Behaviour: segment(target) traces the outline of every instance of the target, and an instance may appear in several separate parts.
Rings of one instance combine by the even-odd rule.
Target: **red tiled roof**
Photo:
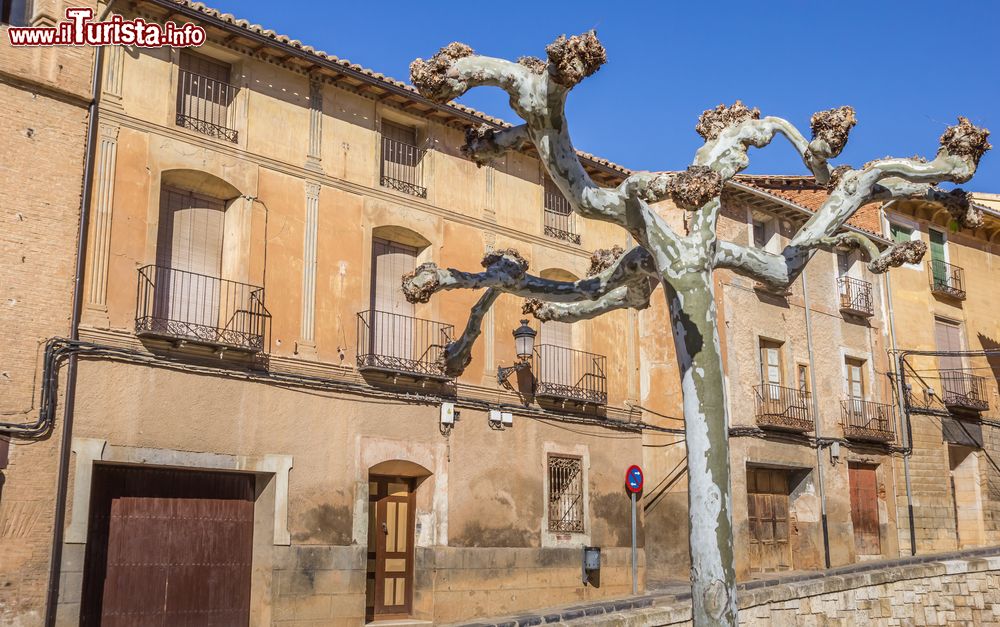
[[[737,175],[736,181],[811,211],[815,212],[825,203],[829,195],[825,187],[818,184],[812,176],[789,176]],[[871,202],[862,206],[848,221],[849,225],[875,235],[882,236],[880,213],[881,203]]]

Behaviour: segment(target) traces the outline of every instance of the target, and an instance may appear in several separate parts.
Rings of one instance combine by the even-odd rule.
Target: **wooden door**
[[[878,507],[878,487],[876,471],[876,466],[850,464],[849,469],[849,479],[852,521],[857,555],[881,555]]]
[[[762,468],[750,468],[747,472],[748,506],[748,518],[750,541],[750,556],[751,572],[772,572],[792,569],[790,542],[788,471]]]
[[[572,346],[572,324],[560,321],[548,321],[541,324],[540,331],[541,345],[546,348],[541,348],[540,378],[546,383],[570,386],[577,384],[574,380],[573,363],[573,355],[569,350]]]
[[[412,611],[413,581],[414,570],[413,553],[415,512],[414,483],[412,479],[396,477],[371,476],[369,480],[369,521],[366,613],[369,619],[408,617]]]
[[[106,466],[96,466],[94,472],[80,624],[129,627],[178,625],[243,626],[249,623],[255,477],[245,474]]]

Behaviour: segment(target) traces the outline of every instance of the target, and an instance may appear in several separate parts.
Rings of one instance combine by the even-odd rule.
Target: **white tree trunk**
[[[737,606],[732,527],[732,497],[729,462],[728,424],[722,359],[718,335],[711,269],[698,272],[690,272],[664,283],[670,314],[676,354],[681,375],[687,456],[690,529],[689,542],[691,569],[693,621],[695,625],[737,625]]]

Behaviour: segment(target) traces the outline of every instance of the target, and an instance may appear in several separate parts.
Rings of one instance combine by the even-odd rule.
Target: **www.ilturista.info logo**
[[[50,27],[9,27],[8,33],[11,46],[76,46],[125,45],[151,48],[160,47],[189,47],[200,46],[206,41],[205,28],[189,23],[179,24],[169,21],[163,24],[148,22],[140,18],[126,20],[119,15],[112,15],[107,21],[93,22],[94,11],[89,8],[67,8],[66,19]]]

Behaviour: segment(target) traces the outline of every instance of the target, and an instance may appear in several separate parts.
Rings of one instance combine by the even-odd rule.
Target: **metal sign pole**
[[[632,593],[634,596],[638,594],[637,578],[637,546],[636,531],[637,527],[636,518],[636,493],[631,491],[631,529],[632,533],[631,538]]]

